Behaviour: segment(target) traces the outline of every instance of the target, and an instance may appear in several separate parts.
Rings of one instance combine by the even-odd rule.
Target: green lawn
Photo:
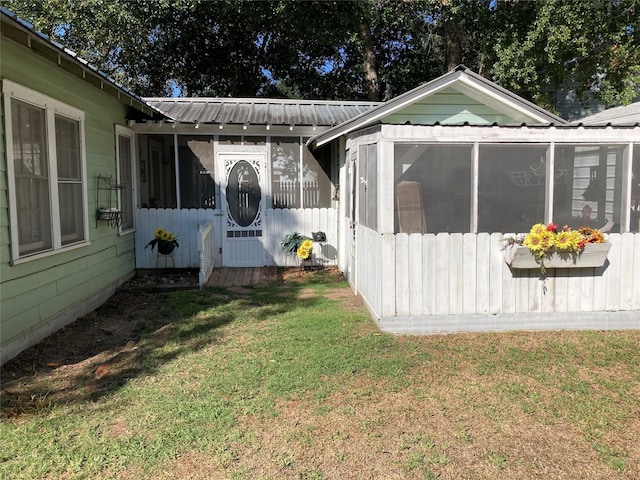
[[[0,434],[0,479],[164,478],[223,479],[511,479],[515,478],[570,479],[640,479],[640,331],[610,332],[556,332],[397,337],[381,334],[344,282],[323,271],[301,282],[290,282],[238,292],[215,289],[152,294],[120,294],[83,322],[105,335],[90,337],[98,347],[72,363],[55,359],[55,348],[39,350],[38,362],[24,372],[24,362],[4,366]],[[112,346],[116,327],[127,331],[121,343]],[[75,335],[72,326],[64,334]]]

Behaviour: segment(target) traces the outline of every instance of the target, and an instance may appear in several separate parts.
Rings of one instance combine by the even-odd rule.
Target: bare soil
[[[96,379],[105,376],[103,362],[116,352],[134,348],[142,333],[161,326],[156,319],[151,326],[149,318],[157,318],[154,297],[157,293],[198,288],[198,273],[187,271],[176,273],[143,271],[121,286],[115,294],[99,308],[57,331],[37,344],[27,349],[0,368],[0,378],[3,387],[8,383],[23,378],[27,381],[37,379],[43,381],[47,375],[55,376],[61,372],[60,367],[65,371],[93,368]],[[313,269],[287,268],[278,273],[278,282],[283,283],[304,281],[318,271]],[[361,307],[361,300],[348,289],[330,289],[324,294],[330,298],[343,299],[346,307],[357,308]],[[329,279],[334,277],[337,282],[344,277],[337,269],[325,269],[324,273]],[[248,293],[252,291],[238,286],[232,292],[237,294]],[[2,410],[6,412],[8,399],[4,391]],[[313,289],[303,289],[300,295],[312,296]]]

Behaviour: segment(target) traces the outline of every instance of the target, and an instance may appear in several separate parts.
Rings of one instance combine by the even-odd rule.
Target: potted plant
[[[179,245],[177,238],[174,234],[165,230],[161,228],[157,228],[154,234],[154,238],[150,241],[148,243],[145,248],[151,246],[152,252],[157,244],[158,249],[158,253],[162,255],[170,255]]]

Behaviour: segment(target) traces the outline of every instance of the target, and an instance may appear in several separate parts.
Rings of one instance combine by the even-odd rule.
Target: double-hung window
[[[56,100],[12,82],[5,80],[3,84],[6,127],[8,185],[10,206],[12,256],[14,260],[59,250],[86,243],[88,239],[86,176],[84,142],[84,113]]]

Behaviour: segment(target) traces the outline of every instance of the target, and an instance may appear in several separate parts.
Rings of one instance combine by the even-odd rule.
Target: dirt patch
[[[116,293],[99,308],[54,333],[37,344],[27,349],[1,367],[0,374],[2,385],[0,396],[2,403],[2,414],[15,414],[41,408],[50,404],[63,402],[74,395],[90,398],[108,389],[113,379],[134,375],[139,356],[138,345],[142,334],[161,329],[167,321],[158,315],[156,297],[157,293],[198,288],[198,272],[186,271],[171,272],[150,270],[140,272],[132,279],[121,286]],[[279,271],[278,280],[284,287],[309,280],[324,284],[336,283],[343,280],[342,274],[335,268],[286,268]],[[60,388],[45,395],[12,394],[11,385],[17,383],[31,384],[33,393],[38,391],[37,385],[50,380],[52,376],[56,378]],[[361,304],[359,298],[344,290],[344,299],[356,308]],[[79,377],[87,381],[81,393],[69,386]],[[342,289],[330,289],[325,292],[326,297],[337,299],[343,295]],[[252,290],[240,287],[228,289],[231,294],[250,294]],[[211,298],[220,298],[220,294],[213,293]],[[305,295],[314,290],[304,289]],[[282,296],[292,295],[288,292]]]

